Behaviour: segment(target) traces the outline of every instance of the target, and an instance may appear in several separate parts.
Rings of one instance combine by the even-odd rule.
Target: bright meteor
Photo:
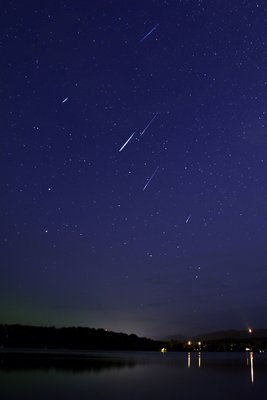
[[[119,152],[123,150],[123,149],[128,143],[132,138],[134,136],[135,132],[127,139],[127,140],[119,150]]]

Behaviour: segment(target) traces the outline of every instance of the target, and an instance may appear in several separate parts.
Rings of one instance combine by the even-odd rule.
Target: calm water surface
[[[252,400],[265,398],[267,391],[267,354],[251,353],[174,353],[162,354],[158,353],[97,353],[61,354],[47,357],[43,354],[35,355],[0,355],[0,400],[27,399],[50,399],[83,399],[92,400],[115,399],[139,400],[146,399],[190,400],[215,399],[248,399]]]

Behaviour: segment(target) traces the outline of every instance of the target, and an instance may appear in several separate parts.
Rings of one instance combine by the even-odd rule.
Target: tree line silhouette
[[[117,333],[100,329],[81,327],[69,327],[65,328],[29,326],[21,325],[0,325],[0,344],[1,348],[21,348],[38,349],[42,348],[51,349],[66,349],[89,350],[123,350],[146,351],[159,351],[163,344],[162,342],[146,338],[141,338],[134,334]]]

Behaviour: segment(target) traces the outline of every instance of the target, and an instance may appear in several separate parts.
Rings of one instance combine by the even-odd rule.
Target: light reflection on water
[[[253,352],[249,352],[249,357],[247,356],[246,360],[246,364],[250,369],[250,380],[253,385],[254,381],[254,356]],[[187,359],[187,367],[190,368],[191,364],[191,352],[188,352]],[[198,352],[198,367],[201,368],[201,357],[202,353],[200,352]]]
[[[96,400],[113,399],[146,400],[150,399],[157,400],[161,399],[180,400],[203,399],[230,400],[240,398],[260,399],[264,398],[267,374],[267,354],[251,353],[205,353],[199,352],[158,354],[158,353],[122,353],[92,353],[64,354],[49,356],[42,354],[4,356],[0,353],[0,399],[15,400],[25,398],[29,400],[38,399],[38,400],[63,398],[67,400],[74,399],[92,399]]]
[[[253,352],[250,352],[250,368],[251,378],[251,382],[254,383],[254,371],[253,356]]]
[[[198,366],[200,369],[201,365],[201,352],[198,352]]]

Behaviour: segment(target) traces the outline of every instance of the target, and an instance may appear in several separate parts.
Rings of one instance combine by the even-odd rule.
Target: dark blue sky
[[[14,1],[2,0],[1,5],[1,199],[1,249],[0,322],[51,325],[79,325],[135,333],[152,337],[175,333],[195,333],[226,328],[266,327],[267,321],[267,212],[267,5],[265,1],[180,1],[102,0]]]

